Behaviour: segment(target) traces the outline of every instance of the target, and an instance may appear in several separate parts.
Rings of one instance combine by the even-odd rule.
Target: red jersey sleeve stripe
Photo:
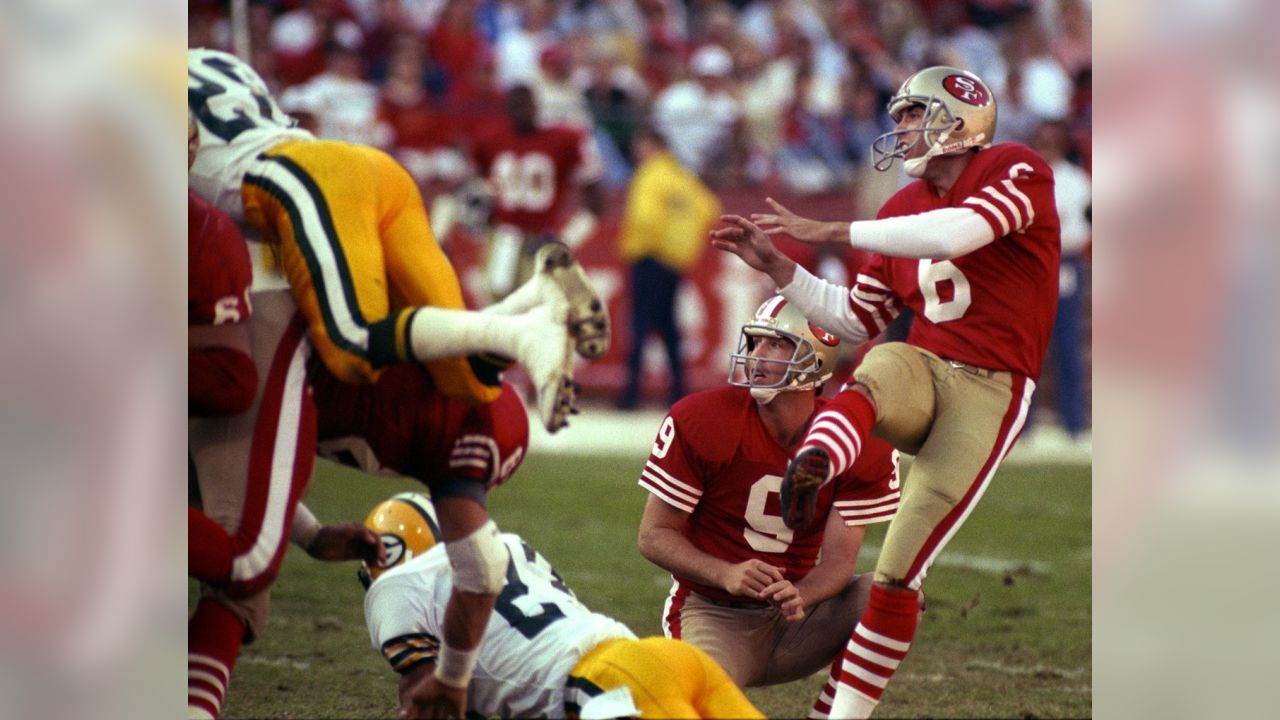
[[[962,204],[967,206],[979,213],[988,223],[997,237],[1002,237],[1010,233],[1010,229],[1008,221],[1003,213],[987,200],[975,196],[965,199]]]
[[[998,202],[1009,213],[1011,232],[1017,231],[1025,225],[1024,215],[1021,209],[1005,194],[993,186],[989,186],[983,189],[983,192]]]
[[[651,460],[648,460],[645,467],[653,472],[675,488],[683,491],[695,499],[701,496],[703,491],[677,479],[659,466]]]
[[[694,504],[680,500],[679,498],[666,488],[662,487],[646,470],[642,474],[639,484],[670,505],[691,514],[694,510]]]
[[[1023,229],[1033,223],[1035,218],[1034,205],[1026,195],[1016,187],[1014,181],[1010,179],[1006,179],[1002,183],[1008,192],[1021,203],[1025,210],[1026,222],[1019,230]]]

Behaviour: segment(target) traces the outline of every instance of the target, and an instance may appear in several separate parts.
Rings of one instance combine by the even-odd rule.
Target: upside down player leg
[[[538,388],[539,410],[549,431],[563,426],[574,403],[571,344],[577,331],[562,307],[537,307],[516,319],[497,320],[466,311],[455,273],[432,236],[419,193],[407,173],[388,156],[373,149],[319,141],[302,141],[273,147],[246,177],[243,196],[246,216],[279,243],[281,264],[308,323],[314,345],[331,370],[346,382],[371,382],[386,365],[411,360],[428,363],[440,389],[452,396],[486,403],[496,397],[495,377],[479,378],[465,356],[476,353],[494,353],[511,357],[525,365]],[[376,196],[376,204],[356,200]]]

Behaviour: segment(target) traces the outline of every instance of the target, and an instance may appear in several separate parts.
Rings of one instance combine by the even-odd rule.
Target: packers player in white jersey
[[[717,663],[700,650],[680,640],[657,637],[639,639],[624,625],[582,605],[545,558],[512,533],[500,536],[510,553],[505,582],[482,640],[467,690],[467,716],[505,717],[763,718]],[[367,589],[363,608],[372,644],[400,675],[401,718],[427,716],[404,692],[436,667],[442,634],[442,618],[452,590],[452,573],[438,533],[434,510],[427,496],[404,492],[374,507],[364,524],[379,535],[387,552],[386,565],[361,568],[361,578]]]
[[[502,302],[478,312],[466,312],[457,275],[433,236],[418,188],[406,170],[379,149],[314,138],[281,110],[257,72],[234,56],[214,49],[188,50],[188,104],[199,125],[198,150],[189,177],[192,188],[232,216],[260,230],[307,323],[312,344],[335,376],[347,382],[372,382],[386,365],[414,360],[426,363],[438,387],[448,396],[491,403],[501,391],[496,376],[505,363],[487,354],[513,359],[525,367],[537,388],[539,414],[550,433],[565,425],[576,398],[572,376],[573,352],[592,359],[607,351],[609,332],[607,310],[566,246],[557,244],[538,258],[545,270]]]

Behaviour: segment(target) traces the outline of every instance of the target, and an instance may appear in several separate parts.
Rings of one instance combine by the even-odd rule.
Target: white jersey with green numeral
[[[564,685],[571,668],[591,649],[605,640],[636,637],[624,624],[590,610],[578,601],[546,560],[514,534],[502,534],[511,556],[504,588],[500,594],[482,640],[474,675],[468,690],[468,714],[475,712],[487,717],[559,717],[564,715]],[[424,554],[382,574],[372,584],[365,597],[365,618],[373,645],[399,673],[435,659],[442,634],[444,611],[452,590],[450,566],[444,546],[438,543]]]
[[[188,50],[188,107],[197,119],[199,128],[199,149],[189,175],[189,185],[198,193],[238,220],[244,220],[241,185],[245,173],[260,153],[284,142],[302,139],[315,139],[311,133],[296,126],[296,120],[284,113],[270,94],[263,79],[246,63],[226,52],[201,48]]]

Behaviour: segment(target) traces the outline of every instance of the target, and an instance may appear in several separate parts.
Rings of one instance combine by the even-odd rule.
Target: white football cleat
[[[574,413],[577,387],[573,380],[573,346],[565,325],[556,321],[552,311],[543,305],[525,314],[526,322],[517,341],[518,359],[534,383],[539,414],[546,430],[553,434],[568,424],[568,416]]]
[[[542,245],[535,258],[535,272],[543,277],[539,290],[546,303],[550,305],[557,316],[562,316],[579,355],[587,359],[599,358],[607,352],[610,344],[610,320],[607,307],[591,284],[582,267],[566,244],[557,240]]]

